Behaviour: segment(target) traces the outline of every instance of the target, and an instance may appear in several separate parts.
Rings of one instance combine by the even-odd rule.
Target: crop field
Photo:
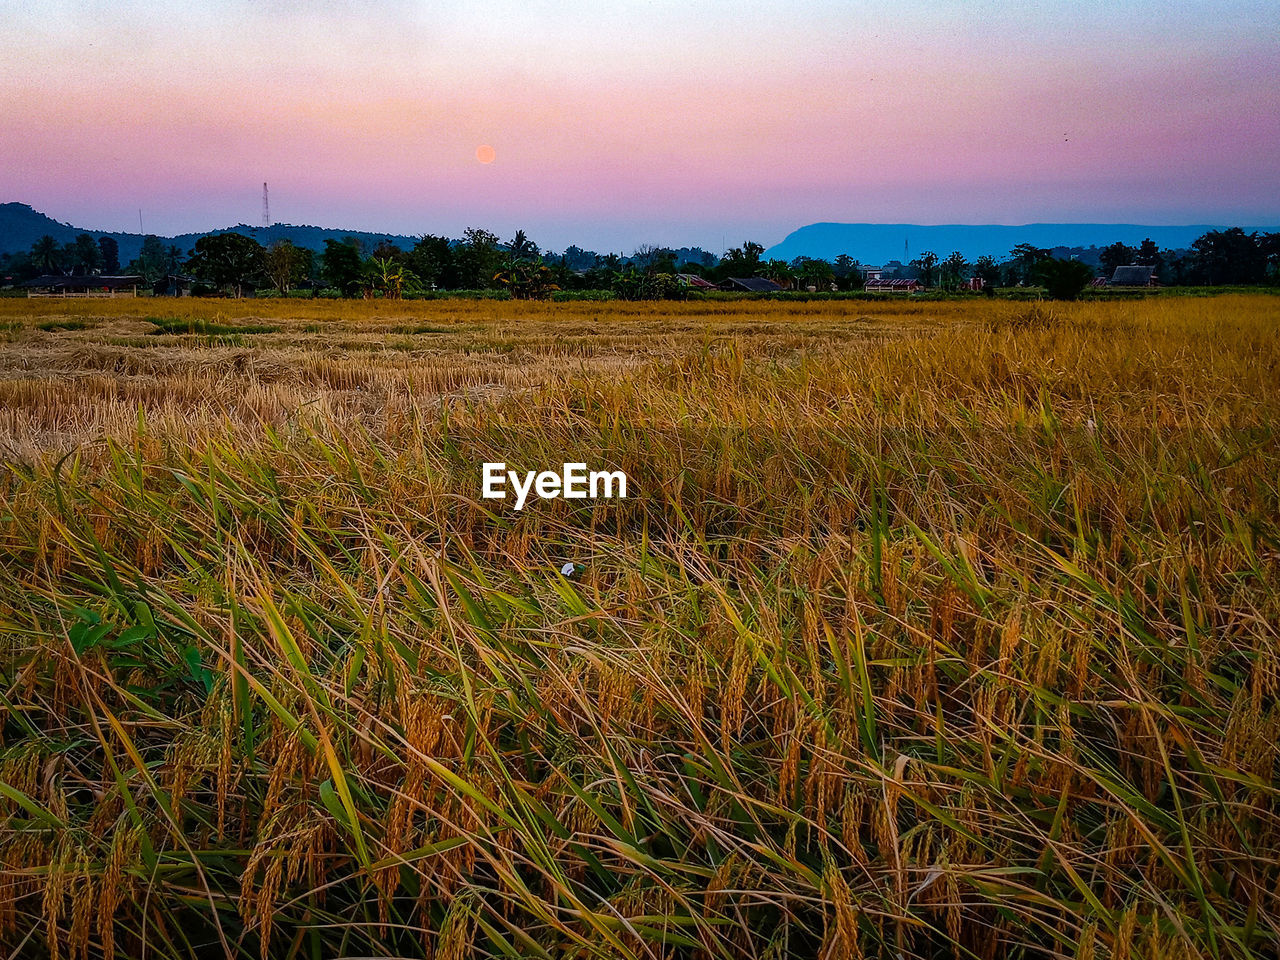
[[[1273,958],[1280,942],[1280,296],[1234,295],[1062,304],[992,301],[623,303],[0,300],[0,958],[542,958]],[[521,511],[481,496],[481,465],[492,460],[535,471],[574,461],[627,473],[626,500],[533,500]]]

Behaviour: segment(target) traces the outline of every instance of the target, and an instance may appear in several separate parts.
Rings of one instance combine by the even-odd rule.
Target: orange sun
[[[483,164],[488,164],[493,163],[496,158],[496,152],[494,148],[486,143],[478,147],[475,154],[477,161]]]

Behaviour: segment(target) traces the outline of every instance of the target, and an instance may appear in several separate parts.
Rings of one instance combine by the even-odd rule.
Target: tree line
[[[690,275],[716,284],[730,277],[765,277],[788,289],[823,291],[861,290],[868,268],[846,254],[826,259],[801,257],[788,261],[764,258],[765,246],[750,240],[717,256],[703,249],[641,246],[628,257],[569,247],[561,253],[544,251],[521,230],[506,242],[485,229],[469,228],[458,238],[425,234],[406,250],[386,240],[369,250],[357,239],[328,240],[319,252],[282,240],[265,247],[250,236],[232,232],[206,235],[185,253],[155,236],[146,236],[138,256],[122,267],[116,240],[83,233],[66,245],[44,236],[26,252],[4,256],[0,272],[14,283],[47,274],[82,275],[126,273],[160,289],[173,275],[194,278],[199,292],[241,295],[247,290],[272,290],[281,295],[307,290],[311,295],[397,299],[430,291],[504,291],[514,298],[543,299],[558,291],[605,291],[622,299],[658,299],[686,295]],[[1020,243],[1002,260],[987,255],[970,261],[958,250],[943,258],[928,250],[906,263],[891,261],[880,269],[882,278],[918,280],[926,289],[955,290],[977,277],[985,287],[1041,286],[1054,296],[1076,296],[1096,276],[1110,276],[1119,265],[1151,265],[1159,282],[1169,285],[1247,285],[1280,282],[1280,233],[1246,233],[1241,227],[1207,232],[1185,250],[1161,249],[1149,238],[1135,248],[1119,242],[1103,247],[1046,249]]]

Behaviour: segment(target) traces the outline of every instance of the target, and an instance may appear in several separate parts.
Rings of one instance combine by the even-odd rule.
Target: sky
[[[1280,38],[1273,1],[1147,2],[941,0],[865,3],[858,0],[624,0],[584,3],[567,0],[188,0],[180,4],[126,0],[3,0],[0,17],[0,201],[23,201],[59,220],[98,230],[136,230],[169,235],[261,220],[262,183],[269,183],[272,220],[393,233],[458,235],[470,225],[508,236],[519,228],[550,250],[571,244],[626,253],[643,243],[698,246],[718,252],[749,238],[769,245],[810,222],[1019,223],[1280,224]]]

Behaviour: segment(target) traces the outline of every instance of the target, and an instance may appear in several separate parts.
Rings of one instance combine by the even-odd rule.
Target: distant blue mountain
[[[908,261],[929,250],[944,258],[957,249],[970,260],[985,255],[1004,259],[1015,245],[1026,242],[1040,248],[1105,246],[1118,241],[1135,247],[1148,237],[1162,248],[1183,249],[1207,231],[1225,228],[1213,225],[1161,226],[1094,223],[1034,223],[1022,225],[938,225],[847,223],[816,223],[799,228],[764,253],[765,258],[789,261],[801,256],[831,260],[843,253],[864,264],[881,265],[890,260]],[[1245,231],[1277,229],[1247,226]]]

